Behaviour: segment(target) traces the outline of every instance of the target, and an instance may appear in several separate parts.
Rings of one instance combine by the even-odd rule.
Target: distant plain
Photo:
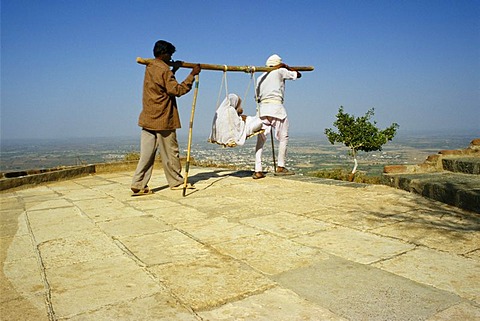
[[[38,139],[26,140],[1,140],[1,154],[0,171],[7,172],[35,169],[43,169],[69,166],[124,161],[126,154],[139,153],[139,137],[128,137],[106,138]],[[467,147],[472,139],[480,137],[479,133],[463,133],[446,134],[438,133],[416,133],[399,135],[384,146],[382,151],[358,154],[359,170],[374,176],[381,173],[383,166],[397,164],[416,164],[421,163],[430,155],[445,149],[462,149]],[[352,167],[353,162],[348,152],[348,148],[340,144],[331,145],[324,135],[291,135],[288,148],[288,155],[287,166],[300,174],[307,175],[312,172],[322,169],[341,168],[347,169]],[[207,142],[207,135],[198,135],[194,135],[191,151],[191,155],[197,164],[233,167],[244,170],[252,170],[254,165],[255,138],[249,139],[244,146],[232,148],[225,148]],[[265,145],[263,157],[265,170],[271,170],[273,163],[270,139]],[[180,155],[185,158],[187,146],[187,138],[179,135]]]

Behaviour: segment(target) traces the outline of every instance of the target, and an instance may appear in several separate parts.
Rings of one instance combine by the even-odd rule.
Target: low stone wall
[[[446,173],[401,174],[399,175],[385,175],[385,184],[389,186],[404,190],[421,195],[425,197],[464,209],[478,213],[480,213],[480,179],[474,175],[459,174],[444,172]]]
[[[69,167],[56,170],[52,170],[38,173],[39,174],[28,174],[26,171],[24,176],[14,174],[12,178],[5,174],[4,177],[0,179],[0,191],[8,190],[14,188],[23,187],[27,187],[44,183],[52,181],[56,181],[68,179],[75,177],[87,175],[95,173],[95,165],[83,165],[85,166]],[[17,172],[15,173],[23,174],[23,172]]]
[[[10,190],[16,188],[26,188],[45,183],[50,182],[70,179],[75,177],[120,171],[134,171],[138,163],[138,160],[121,162],[93,164],[77,166],[48,169],[39,169],[2,173],[0,177],[0,191]],[[155,161],[154,169],[161,169],[162,165],[161,161]],[[184,163],[185,159],[181,157],[181,162]]]
[[[443,169],[448,171],[468,174],[479,175],[480,173],[480,157],[462,157],[458,158],[442,158],[442,165]]]

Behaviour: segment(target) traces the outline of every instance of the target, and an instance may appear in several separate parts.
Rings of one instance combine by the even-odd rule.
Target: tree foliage
[[[328,139],[331,144],[342,143],[349,147],[352,155],[355,161],[355,166],[352,173],[355,173],[357,163],[356,158],[357,152],[360,151],[368,152],[373,151],[382,150],[382,146],[393,139],[399,126],[397,123],[393,123],[388,127],[381,131],[377,126],[375,121],[371,122],[370,120],[374,114],[374,108],[368,110],[364,116],[360,117],[356,117],[344,112],[343,106],[341,106],[336,116],[337,118],[333,124],[338,130],[338,132],[331,128],[325,129],[325,133]]]

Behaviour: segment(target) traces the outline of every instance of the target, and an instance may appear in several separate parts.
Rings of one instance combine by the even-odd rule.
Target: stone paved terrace
[[[161,170],[155,170],[151,186],[157,191],[155,195],[132,197],[129,190],[132,171],[99,173],[24,189],[8,190],[1,193],[1,275],[0,319],[6,320],[344,320],[480,320],[480,215],[382,185],[364,185],[317,179],[267,177],[261,180],[252,180],[248,172],[195,167],[190,169],[190,180],[198,188],[182,198],[182,192],[168,189]]]

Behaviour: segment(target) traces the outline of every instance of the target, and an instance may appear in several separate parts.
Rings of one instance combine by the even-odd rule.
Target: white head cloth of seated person
[[[214,118],[209,141],[231,147],[238,145],[244,145],[246,137],[245,128],[245,123],[242,119],[237,110],[241,107],[241,100],[237,94],[229,94],[222,102],[217,109]]]

